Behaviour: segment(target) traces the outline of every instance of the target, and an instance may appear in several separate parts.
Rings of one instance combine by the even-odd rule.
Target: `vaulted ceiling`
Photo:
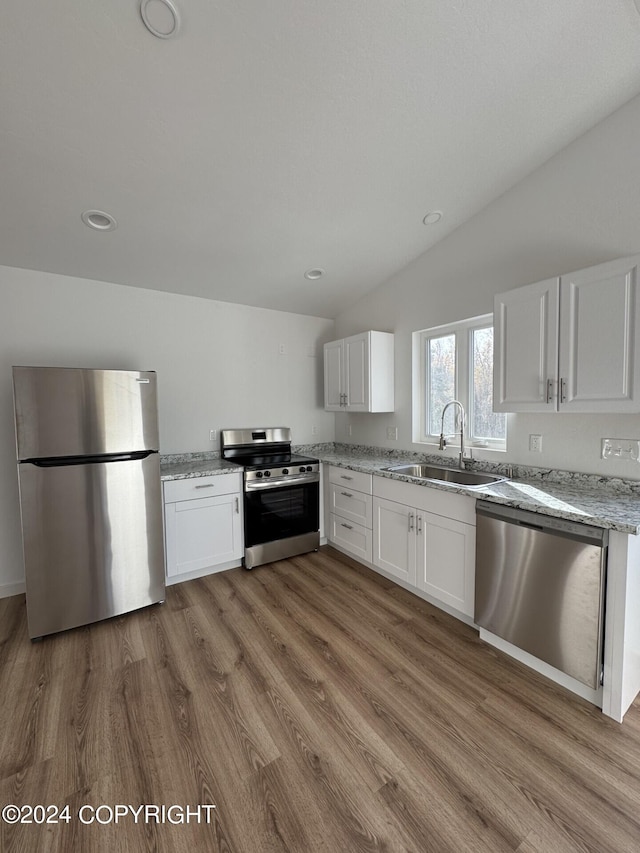
[[[0,41],[0,263],[331,318],[384,281],[570,142],[640,91],[640,15],[633,0],[537,0],[532,4],[501,0],[249,0],[173,0],[181,25],[173,38],[156,38],[143,24],[139,0],[3,0]],[[117,229],[103,233],[86,227],[80,215],[90,209],[108,212],[117,220]],[[165,34],[172,22],[161,0],[144,0],[146,14]],[[325,274],[317,280],[306,280],[304,272],[319,267]],[[441,221],[425,226],[423,217],[441,210]]]

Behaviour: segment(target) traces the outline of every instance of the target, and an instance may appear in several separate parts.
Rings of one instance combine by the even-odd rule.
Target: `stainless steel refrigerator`
[[[18,466],[29,635],[34,638],[97,621],[162,601],[165,593],[161,486],[160,479],[156,373],[149,372],[38,367],[13,367],[13,377]]]

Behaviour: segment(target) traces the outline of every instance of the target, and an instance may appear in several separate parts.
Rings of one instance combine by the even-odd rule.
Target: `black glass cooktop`
[[[255,470],[263,468],[275,468],[289,465],[294,466],[313,464],[318,464],[317,459],[295,454],[284,452],[273,454],[252,454],[248,456],[236,456],[228,461],[234,462],[242,466],[248,470]]]

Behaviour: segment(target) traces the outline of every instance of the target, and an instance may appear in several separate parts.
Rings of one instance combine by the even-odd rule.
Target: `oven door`
[[[245,548],[319,531],[319,476],[315,475],[286,482],[253,483],[246,488],[244,499]]]

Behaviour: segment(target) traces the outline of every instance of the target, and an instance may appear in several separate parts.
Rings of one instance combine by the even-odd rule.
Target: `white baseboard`
[[[16,595],[25,593],[25,583],[23,580],[18,582],[0,584],[0,598],[10,597]]]

